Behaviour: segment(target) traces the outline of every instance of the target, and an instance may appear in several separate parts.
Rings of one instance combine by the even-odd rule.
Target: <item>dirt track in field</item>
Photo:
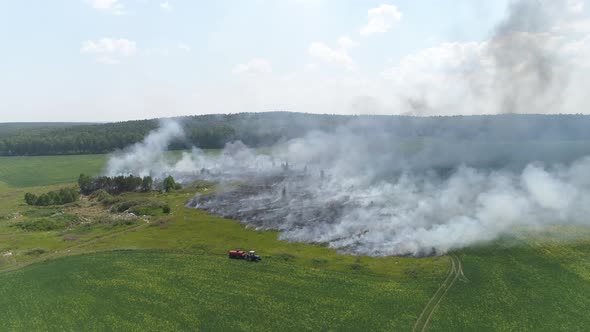
[[[463,270],[462,263],[458,256],[454,254],[450,254],[449,256],[451,263],[450,269],[447,277],[426,305],[418,317],[413,327],[412,331],[419,331],[423,332],[427,329],[430,319],[438,307],[448,291],[461,276],[463,280],[468,281],[464,274]]]
[[[141,224],[143,225],[136,226],[112,233],[107,234],[97,237],[91,239],[87,241],[80,243],[74,245],[42,256],[38,258],[25,261],[21,262],[15,264],[4,268],[0,268],[0,273],[2,273],[17,270],[32,264],[49,260],[74,254],[79,254],[79,252],[72,252],[73,249],[77,249],[97,242],[104,239],[111,237],[115,237],[121,234],[138,230],[147,226],[146,224]]]

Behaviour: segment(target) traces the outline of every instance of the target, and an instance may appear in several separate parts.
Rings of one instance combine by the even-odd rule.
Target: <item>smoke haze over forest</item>
[[[587,145],[563,141],[572,135],[572,127],[558,121],[553,128],[544,128],[534,121],[517,124],[506,121],[505,126],[483,126],[491,131],[479,132],[461,119],[432,119],[447,123],[446,130],[431,133],[428,137],[400,136],[399,131],[376,118],[359,118],[333,127],[330,131],[319,129],[308,132],[300,137],[279,141],[266,154],[252,150],[239,141],[228,143],[220,155],[205,154],[197,148],[183,154],[179,161],[166,158],[167,145],[184,137],[183,128],[176,122],[165,122],[142,142],[112,157],[106,171],[108,175],[125,174],[164,176],[171,174],[185,182],[198,179],[223,182],[240,181],[241,187],[224,186],[215,194],[196,197],[189,205],[236,219],[255,228],[280,230],[280,237],[286,240],[323,243],[346,252],[371,255],[418,255],[442,254],[451,250],[489,241],[523,230],[543,230],[553,225],[589,225],[590,199],[590,159]],[[408,90],[409,113],[423,115],[450,107],[456,113],[463,113],[467,109],[497,113],[554,113],[566,109],[573,98],[572,92],[581,93],[582,86],[570,86],[575,65],[563,54],[563,41],[553,33],[557,27],[566,23],[580,9],[574,1],[521,0],[511,2],[506,17],[498,23],[489,41],[468,47],[457,61],[454,74],[447,76],[445,85],[455,90],[438,96],[440,81],[431,76],[421,84],[425,91],[418,99],[415,88]],[[390,75],[403,77],[404,73],[393,71]],[[529,141],[520,141],[518,136],[527,137]],[[578,104],[582,111],[588,104]],[[469,71],[462,66],[471,63]]]
[[[449,145],[432,142],[400,140],[388,131],[363,123],[354,128],[347,125],[331,133],[316,132],[278,144],[265,154],[248,148],[241,142],[229,143],[219,155],[206,153],[196,148],[177,159],[170,157],[166,150],[168,144],[182,135],[181,127],[175,122],[166,122],[142,142],[113,156],[106,171],[108,175],[126,174],[149,175],[162,178],[170,174],[186,183],[196,180],[221,182],[219,193],[209,196],[199,196],[188,204],[233,218],[258,229],[276,229],[281,231],[281,238],[294,241],[321,242],[347,252],[372,255],[418,255],[441,254],[451,250],[496,239],[526,227],[539,230],[558,224],[587,224],[590,190],[590,158],[582,156],[589,148],[556,154],[555,148],[566,149],[568,144],[541,146],[531,160],[519,150],[527,146],[516,143],[498,145],[507,149],[488,149],[494,142],[475,144],[459,141]],[[243,183],[238,189],[228,184],[234,181]],[[549,162],[538,162],[545,157]]]

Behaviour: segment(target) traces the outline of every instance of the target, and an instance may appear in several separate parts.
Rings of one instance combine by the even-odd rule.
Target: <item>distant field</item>
[[[98,175],[103,171],[109,155],[100,154],[95,155],[76,155],[54,156],[9,157],[0,157],[0,182],[4,182],[10,186],[17,188],[52,185],[76,182],[81,173],[89,175]],[[168,152],[172,158],[179,158],[183,152],[190,152],[186,150],[178,150]],[[215,149],[205,149],[201,150],[206,154],[219,154],[221,150]]]
[[[77,155],[75,156],[51,156],[29,157],[0,157],[0,182],[4,182],[13,187],[22,187],[41,186],[65,183],[75,182],[81,173],[96,175],[100,173],[105,165],[106,159],[105,155]]]

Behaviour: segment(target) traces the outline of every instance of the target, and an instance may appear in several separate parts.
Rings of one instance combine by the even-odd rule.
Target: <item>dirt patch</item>
[[[0,193],[0,198],[5,198],[17,196],[18,195],[23,193],[19,191],[16,192],[12,192],[1,194]]]
[[[75,241],[79,239],[79,236],[72,234],[67,234],[63,236],[63,241]]]

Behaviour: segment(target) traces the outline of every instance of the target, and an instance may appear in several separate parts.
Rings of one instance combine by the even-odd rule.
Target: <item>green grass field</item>
[[[23,187],[42,186],[75,182],[81,173],[88,174],[97,174],[101,172],[105,164],[106,160],[105,155],[84,155],[80,156],[50,156],[28,157],[0,157],[0,181],[12,187]]]
[[[257,331],[302,330],[375,331],[408,330],[414,322],[413,313],[421,309],[421,301],[427,300],[432,289],[424,288],[420,279],[399,283],[387,278],[303,268],[295,264],[272,261],[250,264],[244,261],[229,260],[224,256],[170,253],[159,251],[119,251],[63,258],[0,275],[0,302],[5,318],[0,321],[0,330],[116,330],[133,331],[152,330]]]
[[[183,206],[199,190],[212,190],[201,186],[166,194],[125,194],[120,199],[161,201],[173,207],[170,215],[160,214],[128,224],[91,223],[49,231],[25,231],[14,226],[18,222],[75,215],[92,221],[111,214],[90,200],[62,207],[30,207],[24,204],[23,195],[29,191],[38,193],[73,184],[79,173],[97,174],[104,166],[105,156],[65,156],[56,157],[0,158],[0,326],[1,331],[72,330],[220,330],[224,331],[333,330],[410,331],[419,315],[448,275],[451,259],[447,256],[417,259],[406,257],[371,258],[342,255],[324,246],[278,241],[276,232],[258,232],[247,229],[236,222]],[[467,330],[582,331],[589,327],[590,287],[590,230],[571,227],[554,230],[558,237],[546,235],[525,236],[456,252],[465,273],[445,292],[429,320],[426,330],[441,331]],[[226,259],[227,250],[235,247],[257,250],[264,260],[258,264]]]
[[[552,248],[553,253],[546,251],[547,246],[525,245],[504,248],[500,246],[463,250],[459,256],[463,260],[464,272],[469,281],[457,283],[449,292],[443,305],[435,312],[430,326],[431,330],[448,331],[473,330],[482,331],[585,331],[590,325],[590,316],[587,311],[590,306],[590,246],[588,241],[577,243],[561,244]]]

